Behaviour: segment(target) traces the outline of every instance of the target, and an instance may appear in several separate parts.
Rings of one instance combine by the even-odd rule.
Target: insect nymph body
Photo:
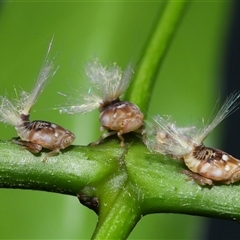
[[[14,101],[10,101],[5,97],[0,97],[1,102],[0,111],[0,121],[4,122],[15,127],[19,138],[14,138],[13,142],[22,146],[34,153],[38,153],[44,148],[52,150],[52,151],[46,154],[43,160],[46,160],[47,157],[53,155],[57,153],[62,149],[66,148],[72,143],[75,138],[74,134],[60,126],[49,122],[37,120],[31,122],[29,119],[29,114],[32,107],[36,102],[38,97],[43,90],[47,80],[57,72],[53,70],[53,63],[47,59],[49,52],[51,48],[52,40],[48,49],[47,56],[43,66],[39,74],[38,79],[33,89],[30,94],[22,92],[20,98]]]
[[[206,147],[204,145],[200,145],[195,147],[193,151],[189,154],[183,157],[184,161],[187,166],[192,172],[197,173],[201,175],[201,178],[196,175],[192,175],[190,171],[185,173],[189,175],[202,184],[207,184],[211,185],[214,183],[211,181],[218,181],[222,183],[228,184],[233,183],[240,180],[240,161],[227,153],[217,149]]]
[[[111,135],[117,133],[118,136],[121,140],[121,146],[123,146],[124,142],[122,135],[126,133],[134,131],[140,128],[143,124],[143,115],[137,105],[134,104],[130,102],[117,100],[119,101],[111,103],[107,106],[104,108],[100,110],[100,115],[99,117],[102,127],[103,130],[112,130],[106,134]],[[104,135],[105,139],[106,135]],[[100,138],[101,142],[102,138]],[[98,143],[99,141],[95,142]]]
[[[136,131],[142,132],[141,128],[143,124],[144,115],[136,105],[130,102],[120,100],[119,98],[127,88],[130,82],[132,74],[132,69],[128,66],[124,73],[120,68],[114,64],[108,67],[102,67],[96,58],[95,60],[87,65],[85,71],[88,78],[92,85],[91,92],[84,96],[85,103],[64,108],[59,112],[68,114],[79,113],[84,113],[88,111],[92,111],[94,109],[99,108],[100,114],[99,118],[101,125],[101,130],[107,130],[108,132],[103,134],[98,141],[92,143],[91,145],[97,145],[104,139],[110,135],[117,134],[121,141],[121,146],[124,146],[124,139],[122,135],[129,132]]]
[[[240,95],[240,94],[232,94],[225,102],[211,123],[207,125],[201,130],[197,130],[194,126],[183,128],[177,127],[173,121],[172,123],[170,117],[166,120],[159,116],[154,117],[155,124],[149,126],[148,136],[146,142],[148,148],[152,151],[158,152],[165,155],[169,155],[177,159],[182,159],[188,168],[190,170],[184,170],[184,173],[193,178],[197,182],[202,185],[209,184],[207,185],[212,185],[214,181],[229,184],[240,180],[240,161],[227,153],[220,150],[204,146],[202,142],[215,127],[231,113],[235,110],[238,104],[236,102]]]
[[[74,134],[62,127],[56,124],[45,121],[37,120],[31,122],[28,115],[19,114],[23,121],[20,125],[15,126],[17,133],[21,140],[14,139],[13,141],[17,144],[24,146],[25,148],[34,153],[38,153],[44,148],[52,150],[52,151],[46,154],[45,158],[58,153],[61,149],[65,149],[67,147],[72,143],[75,138]]]

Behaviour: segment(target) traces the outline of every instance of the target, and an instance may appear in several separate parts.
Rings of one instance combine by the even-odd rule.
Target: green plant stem
[[[64,151],[64,153],[53,157],[49,157],[46,162],[42,162],[44,154],[43,152],[41,157],[35,156],[31,153],[10,142],[0,142],[0,187],[30,189],[61,193],[68,194],[76,196],[83,187],[87,185],[93,185],[102,181],[106,177],[114,172],[118,163],[120,156],[122,156],[124,150],[113,144],[100,149],[97,147],[88,147],[72,146],[70,151]],[[102,155],[106,156],[102,159]],[[101,156],[99,159],[98,154]]]
[[[125,96],[129,101],[133,102],[138,105],[145,114],[146,114],[151,97],[151,94],[156,80],[156,76],[164,59],[166,53],[173,37],[183,16],[186,7],[187,1],[182,1],[171,1],[167,2],[164,10],[156,25],[156,27],[145,49],[144,54],[141,60],[136,73],[134,80],[131,85]]]
[[[75,196],[81,191],[89,194],[89,188],[92,192],[92,196],[96,196],[99,200],[100,204],[99,211],[99,222],[93,238],[99,239],[102,238],[109,239],[114,236],[121,239],[127,236],[142,215],[153,213],[179,213],[222,218],[234,220],[240,220],[240,187],[239,183],[228,185],[219,184],[212,187],[206,186],[202,187],[198,185],[181,172],[185,165],[177,161],[158,154],[151,154],[141,142],[134,138],[127,138],[125,149],[119,149],[119,140],[111,139],[96,147],[72,147],[69,152],[48,158],[46,163],[41,162],[42,157],[37,157],[30,153],[9,142],[0,142],[0,187],[39,190],[67,194]],[[109,238],[104,237],[109,230]]]
[[[126,239],[129,234],[132,230],[140,218],[141,214],[141,210],[138,204],[137,199],[135,199],[135,194],[133,193],[134,189],[134,186],[131,186],[131,182],[125,184],[124,188],[117,193],[117,196],[113,205],[107,206],[103,201],[101,208],[104,212],[107,210],[103,209],[108,207],[107,214],[99,214],[99,220],[94,234],[92,239]]]

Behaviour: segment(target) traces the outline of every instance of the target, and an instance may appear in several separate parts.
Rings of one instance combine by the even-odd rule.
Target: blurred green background
[[[153,29],[158,16],[163,10],[164,2],[76,2],[46,1],[38,2],[11,1],[0,4],[0,95],[8,94],[10,98],[14,98],[14,87],[30,91],[34,84],[44,58],[47,47],[53,35],[55,36],[53,51],[56,56],[56,63],[60,68],[38,100],[31,113],[31,120],[40,119],[55,122],[73,131],[77,137],[74,144],[87,144],[100,136],[97,110],[82,116],[72,116],[60,115],[54,108],[61,106],[66,103],[66,98],[57,93],[60,92],[78,97],[76,89],[80,89],[81,83],[85,78],[83,70],[84,64],[93,56],[98,56],[101,62],[108,64],[115,61],[123,68],[131,61],[135,64],[135,71],[137,71],[138,61],[143,53],[145,44]],[[208,117],[221,93],[221,73],[232,9],[231,1],[198,2],[192,1],[189,5],[160,71],[150,104],[149,117],[155,114],[169,114],[181,124],[186,125],[192,123],[201,122],[202,117]],[[0,238],[28,239],[89,239],[94,229],[97,219],[96,215],[91,211],[81,206],[76,198],[57,194],[33,191],[0,189]],[[128,239],[202,239],[207,228],[206,219],[198,217],[169,214],[156,214],[143,217]],[[1,139],[9,139],[16,135],[14,128],[0,124]],[[217,147],[220,142],[216,140],[219,132],[215,131],[207,140],[213,146]]]

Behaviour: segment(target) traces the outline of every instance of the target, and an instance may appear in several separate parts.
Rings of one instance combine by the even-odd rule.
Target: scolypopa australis
[[[124,139],[122,135],[133,131],[137,131],[141,132],[143,123],[144,116],[137,105],[127,101],[120,100],[120,96],[125,92],[129,85],[133,71],[129,65],[124,72],[118,67],[115,63],[109,66],[103,66],[100,64],[98,59],[96,59],[86,65],[85,70],[86,75],[91,85],[90,90],[87,94],[82,97],[83,103],[62,108],[59,112],[68,114],[83,113],[99,108],[100,112],[100,116],[99,117],[101,125],[100,130],[107,130],[108,132],[103,134],[98,141],[92,143],[91,145],[97,145],[104,139],[109,136],[116,134],[121,141],[121,146],[124,146]]]
[[[38,153],[44,148],[52,150],[52,151],[46,154],[43,161],[48,157],[58,153],[62,149],[66,148],[72,143],[75,138],[74,134],[62,127],[56,124],[45,121],[37,120],[32,122],[29,120],[30,116],[30,111],[32,107],[36,102],[39,96],[43,90],[46,85],[48,81],[56,72],[58,68],[54,68],[53,60],[49,60],[49,54],[52,46],[53,38],[49,44],[46,57],[37,79],[36,83],[31,92],[29,93],[22,91],[19,98],[11,101],[5,96],[0,96],[0,121],[6,124],[14,126],[18,134],[19,138],[14,138],[13,142],[22,146],[30,151],[34,153]]]
[[[188,168],[190,170],[185,170],[184,173],[193,178],[197,182],[202,185],[209,184],[207,185],[212,185],[214,181],[228,184],[240,181],[240,161],[227,153],[221,150],[204,146],[203,143],[204,139],[212,132],[214,128],[236,109],[238,105],[237,101],[240,97],[240,93],[234,93],[228,98],[213,119],[211,123],[205,125],[202,129],[192,126],[182,128],[177,126],[175,122],[172,121],[170,117],[165,119],[160,116],[153,117],[155,123],[149,124],[148,123],[146,145],[151,151],[160,153],[178,159],[182,159]]]

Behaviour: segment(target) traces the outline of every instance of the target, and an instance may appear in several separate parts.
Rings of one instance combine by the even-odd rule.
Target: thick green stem
[[[117,227],[119,220],[122,225],[124,220],[128,216],[130,222],[124,227],[126,231],[130,231],[141,215],[166,212],[180,213],[223,218],[236,220],[240,220],[240,185],[237,183],[229,186],[220,184],[212,187],[200,187],[180,171],[186,167],[185,165],[177,161],[158,154],[151,154],[142,143],[134,138],[128,138],[126,142],[126,149],[120,149],[118,140],[110,139],[106,143],[96,147],[73,147],[69,151],[54,157],[49,157],[45,163],[41,162],[42,157],[37,157],[27,151],[21,149],[17,146],[8,142],[0,142],[0,187],[38,190],[75,195],[81,191],[86,193],[88,189],[94,189],[93,194],[98,198],[100,203],[99,212],[99,221],[97,229],[94,236],[99,239],[112,225]],[[111,235],[127,236],[130,232],[114,232],[113,228]],[[101,230],[101,224],[105,226]],[[134,218],[136,222],[133,223]]]
[[[135,78],[131,85],[131,86],[126,95],[126,99],[138,105],[145,114],[148,108],[149,103],[151,98],[152,89],[153,89],[157,74],[163,61],[165,55],[171,42],[172,38],[176,32],[179,23],[183,16],[187,1],[182,1],[171,1],[167,2],[164,10],[161,16],[158,21],[155,29],[145,49],[144,54],[141,60],[136,73]]]
[[[92,239],[123,239],[127,237],[141,216],[152,213],[159,213],[166,212],[190,214],[203,216],[218,217],[235,220],[240,220],[240,185],[237,183],[230,186],[221,184],[211,187],[200,187],[180,171],[186,166],[178,161],[156,154],[151,154],[137,136],[126,136],[126,148],[119,148],[119,139],[109,139],[97,147],[74,147],[57,156],[48,158],[45,163],[41,162],[42,157],[37,157],[30,153],[9,142],[0,142],[0,186],[8,188],[19,188],[45,191],[76,195],[80,192],[90,197],[96,197],[99,202],[99,221]]]
[[[0,187],[11,188],[18,188],[40,190],[68,194],[76,196],[83,187],[87,185],[92,185],[99,184],[106,178],[115,171],[116,167],[123,154],[124,150],[113,144],[107,146],[103,144],[100,149],[97,147],[90,147],[72,146],[63,153],[53,157],[49,157],[45,163],[41,161],[43,157],[35,156],[31,153],[10,142],[0,142]]]

